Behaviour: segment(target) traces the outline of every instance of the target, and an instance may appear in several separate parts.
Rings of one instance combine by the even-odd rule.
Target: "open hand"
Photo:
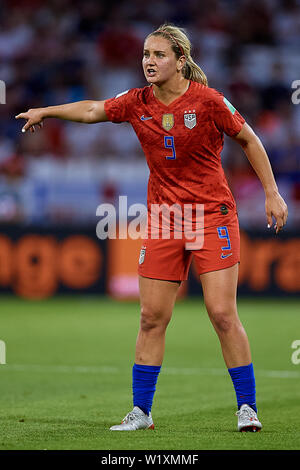
[[[34,109],[29,109],[27,112],[18,114],[15,118],[18,119],[22,118],[27,120],[26,124],[23,126],[22,131],[24,134],[29,128],[31,132],[35,132],[35,128],[34,126],[36,125],[40,128],[44,127],[43,126],[43,108],[38,108]]]

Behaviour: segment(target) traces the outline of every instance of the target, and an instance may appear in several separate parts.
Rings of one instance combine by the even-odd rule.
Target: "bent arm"
[[[276,220],[276,233],[281,230],[287,219],[288,213],[287,205],[279,193],[270,162],[267,154],[260,140],[249,125],[245,123],[242,128],[242,129],[233,139],[241,145],[249,161],[261,182],[266,196],[266,211],[268,226],[272,226],[272,215]]]
[[[15,116],[17,120],[21,118],[28,120],[23,127],[22,132],[25,132],[29,129],[34,132],[34,125],[41,127],[43,119],[48,118],[56,118],[84,123],[92,123],[109,121],[105,112],[104,105],[105,101],[99,101],[85,100],[56,106],[52,106],[41,108],[30,109],[26,112]]]
[[[261,182],[264,189],[266,195],[269,193],[274,193],[278,192],[278,188],[274,177],[270,162],[266,152],[260,140],[249,125],[245,123],[242,128],[242,129],[233,139],[240,144],[244,151],[249,161]]]

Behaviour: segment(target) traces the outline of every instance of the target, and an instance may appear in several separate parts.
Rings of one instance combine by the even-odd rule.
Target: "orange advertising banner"
[[[142,243],[141,239],[118,239],[98,240],[94,230],[67,228],[35,231],[29,228],[27,230],[13,227],[5,227],[0,235],[0,293],[12,293],[30,299],[43,299],[58,293],[76,293],[107,294],[116,299],[125,300],[137,300],[139,295],[138,266],[139,254]],[[239,294],[253,295],[300,295],[300,239],[297,234],[283,233],[278,236],[262,233],[241,231],[241,260],[239,272]],[[177,297],[182,298],[188,295],[201,295],[201,285],[192,263],[188,281],[183,282]]]

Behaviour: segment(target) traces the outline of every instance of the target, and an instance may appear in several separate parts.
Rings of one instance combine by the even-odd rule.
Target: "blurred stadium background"
[[[288,203],[289,219],[283,233],[276,237],[266,227],[263,190],[240,147],[227,138],[223,154],[223,164],[233,193],[237,201],[242,235],[242,258],[240,280],[240,294],[246,293],[291,295],[299,293],[300,165],[300,105],[292,103],[292,82],[300,78],[300,0],[265,0],[260,2],[228,0],[154,0],[149,3],[139,0],[124,1],[110,0],[48,0],[0,1],[0,79],[6,84],[6,103],[0,105],[0,221],[2,229],[0,239],[0,287],[2,292],[12,292],[30,298],[44,298],[58,292],[107,292],[117,297],[135,297],[137,293],[136,258],[141,242],[100,242],[96,236],[96,207],[104,201],[118,206],[118,195],[126,195],[129,203],[146,203],[147,167],[137,139],[130,126],[109,123],[88,125],[48,119],[42,131],[24,135],[20,132],[22,123],[14,119],[15,115],[28,109],[87,99],[106,99],[129,88],[146,86],[140,63],[144,37],[165,20],[186,27],[192,42],[194,57],[207,74],[210,86],[222,91],[254,128],[267,149],[280,191]],[[199,292],[199,286],[192,273],[187,289],[191,295]]]

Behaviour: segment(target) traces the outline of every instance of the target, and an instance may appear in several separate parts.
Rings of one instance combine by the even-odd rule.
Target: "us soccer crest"
[[[164,114],[162,118],[162,125],[165,130],[168,131],[174,126],[174,115],[172,114]]]
[[[191,129],[195,127],[196,125],[196,115],[195,110],[191,111],[191,110],[184,112],[184,123],[187,128]]]

